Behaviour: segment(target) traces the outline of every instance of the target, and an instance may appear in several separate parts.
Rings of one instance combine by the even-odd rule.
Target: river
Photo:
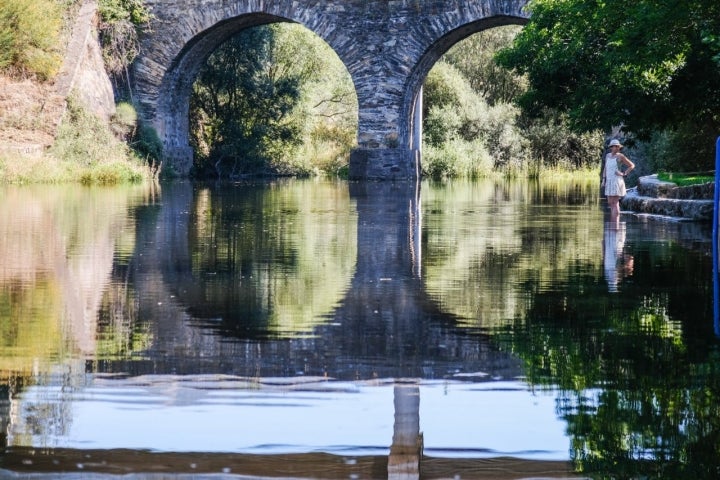
[[[619,223],[610,222],[596,184],[494,181],[355,182],[289,179],[227,184],[177,182],[158,185],[113,187],[43,186],[1,187],[0,201],[0,478],[125,474],[135,478],[436,478],[716,478],[720,471],[720,334],[714,314],[711,225],[622,214]]]

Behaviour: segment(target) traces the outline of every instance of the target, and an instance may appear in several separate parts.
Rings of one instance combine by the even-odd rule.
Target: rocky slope
[[[114,112],[115,104],[112,86],[106,74],[97,32],[97,5],[95,1],[87,1],[80,8],[73,24],[62,67],[57,77],[51,82],[42,83],[27,79],[16,79],[0,75],[0,154],[40,155],[53,141],[65,110],[67,96],[71,94],[77,95],[86,108],[107,121]]]

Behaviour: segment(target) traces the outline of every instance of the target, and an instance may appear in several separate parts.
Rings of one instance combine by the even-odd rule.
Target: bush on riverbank
[[[132,106],[119,105],[117,117],[109,124],[83,109],[74,98],[64,99],[56,95],[52,81],[61,66],[66,31],[62,28],[70,24],[80,2],[73,0],[58,2],[54,0],[0,0],[0,113],[0,183],[54,183],[77,182],[88,184],[109,184],[135,182],[151,177],[152,170],[121,139],[131,144],[143,157],[156,158],[158,142],[143,129],[137,129],[135,112]],[[110,17],[123,19],[132,13],[132,23],[144,22],[146,18],[136,14],[144,12],[141,0],[100,0],[100,9],[104,26],[115,24]]]
[[[498,76],[497,69],[482,63],[474,66],[462,61],[489,45],[501,45],[495,36],[501,36],[503,41],[508,41],[507,30],[495,29],[499,32],[482,32],[455,46],[431,70],[424,84],[423,173],[433,178],[448,177],[479,177],[500,176],[516,178],[539,178],[547,170],[551,174],[563,170],[569,172],[598,169],[605,136],[600,130],[584,133],[571,132],[566,117],[548,108],[540,117],[531,119],[523,116],[519,108],[512,103],[512,98],[522,86],[522,79],[516,78],[512,81],[506,79],[501,83],[510,83],[514,87],[507,93],[478,90]]]
[[[45,154],[33,156],[5,153],[0,156],[0,183],[56,183],[79,182],[83,184],[97,184],[104,185],[137,182],[152,178],[152,169],[136,156],[127,145],[116,138],[107,124],[80,106],[74,98],[70,97],[66,114],[54,143]]]
[[[64,9],[54,0],[0,0],[0,70],[12,70],[17,76],[26,77],[35,77],[42,81],[48,80],[57,74],[62,63],[62,53],[60,40]]]

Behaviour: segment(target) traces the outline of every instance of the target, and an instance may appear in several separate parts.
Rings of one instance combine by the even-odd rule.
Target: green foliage
[[[525,88],[525,79],[496,64],[494,59],[497,50],[509,44],[518,29],[517,28],[492,29],[472,36],[452,48],[430,72],[424,85],[424,132],[425,148],[423,159],[425,173],[432,176],[487,176],[493,170],[507,177],[527,176],[537,178],[547,169],[557,172],[561,169],[576,171],[598,164],[604,137],[599,130],[577,133],[570,130],[568,116],[551,109],[544,109],[541,114],[532,119],[522,115],[512,102]],[[466,160],[461,155],[470,155]]]
[[[529,143],[529,147],[532,159],[540,164],[541,168],[558,168],[570,170],[580,169],[598,164],[601,158],[604,139],[603,133],[598,129],[588,132],[573,132],[568,125],[567,116],[551,109],[545,109],[542,116],[532,119],[524,118],[521,123],[523,135]]]
[[[355,132],[354,128],[327,122],[320,121],[314,123],[307,133],[302,147],[298,150],[297,157],[308,159],[312,165],[310,169],[314,174],[325,174],[333,176],[342,176],[348,165],[348,159],[355,140]]]
[[[494,174],[494,161],[483,142],[478,140],[472,141],[467,141],[460,139],[453,139],[438,146],[428,145],[423,152],[423,174],[435,179],[456,177],[463,178],[480,178],[489,177]]]
[[[142,0],[100,0],[98,4],[98,10],[103,22],[110,23],[115,23],[121,21],[128,21],[135,25],[140,26],[147,24],[151,20],[151,15],[149,11]]]
[[[648,165],[648,172],[656,173],[662,171],[689,172],[705,171],[714,169],[715,147],[715,140],[718,134],[710,130],[703,130],[702,126],[693,125],[694,121],[679,124],[676,128],[659,130],[652,133],[647,141],[641,142],[636,145],[645,153],[645,161]]]
[[[59,46],[63,11],[55,0],[0,0],[0,69],[5,70],[12,69],[21,75],[35,76],[40,80],[44,81],[53,78],[58,72],[62,62],[62,58]]]
[[[133,105],[127,102],[119,102],[116,107],[116,111],[110,123],[110,127],[116,137],[127,142],[137,156],[143,159],[155,168],[160,164],[162,157],[163,145],[154,128],[138,121],[137,111]]]
[[[424,160],[434,165],[429,167],[428,172],[433,171],[435,176],[442,170],[446,170],[445,175],[452,176],[463,173],[478,176],[476,168],[449,169],[440,165],[446,164],[460,152],[476,150],[475,159],[467,159],[470,165],[479,163],[483,171],[487,166],[486,155],[479,152],[491,152],[492,168],[520,167],[526,159],[526,143],[516,126],[517,109],[507,103],[499,103],[492,107],[488,105],[484,98],[475,91],[458,69],[446,62],[440,60],[430,72],[424,86],[425,121],[423,126],[425,142],[432,157]],[[466,148],[459,148],[459,142],[467,142]],[[450,151],[456,154],[449,156]],[[438,154],[444,159],[439,159]]]
[[[137,126],[137,113],[134,107],[129,102],[121,102],[116,105],[116,110],[111,121],[111,126],[117,137],[127,140],[133,136]]]
[[[678,148],[674,156],[686,163],[694,158],[703,165],[713,162],[704,145],[711,144],[720,129],[720,73],[718,66],[720,45],[713,33],[720,30],[720,4],[703,0],[692,0],[685,2],[660,2],[649,0],[608,0],[601,2],[588,2],[584,0],[535,0],[530,3],[530,21],[516,38],[513,46],[500,52],[497,57],[500,64],[527,76],[531,87],[519,100],[525,112],[538,117],[548,106],[567,114],[570,125],[576,132],[619,126],[642,139],[648,139],[654,131],[669,130],[698,133],[691,143],[703,149],[700,155]],[[684,134],[675,139],[688,138]]]
[[[191,99],[191,119],[194,145],[198,154],[195,165],[196,173],[209,174],[212,167],[218,177],[230,177],[258,173],[284,173],[282,163],[278,161],[287,149],[299,143],[301,125],[291,121],[290,115],[301,95],[301,78],[295,71],[285,75],[280,74],[271,59],[274,46],[273,27],[265,26],[245,30],[222,45],[211,55],[199,73]]]
[[[308,175],[322,170],[335,173],[345,163],[355,130],[357,105],[349,75],[342,64],[323,41],[298,25],[274,24],[245,30],[222,45],[211,55],[199,73],[191,100],[191,140],[196,153],[194,175],[228,177],[259,174],[282,175]]]
[[[151,15],[142,0],[100,0],[98,6],[100,17],[100,37],[103,50],[103,55],[106,67],[110,73],[117,75],[124,73],[139,53],[139,44],[138,35],[151,19]]]
[[[497,103],[512,103],[527,87],[527,80],[522,76],[517,75],[497,63],[494,58],[496,51],[510,45],[515,36],[519,32],[521,27],[513,25],[488,29],[473,35],[455,45],[442,58],[459,70],[468,81],[473,90],[486,99],[491,106]]]
[[[162,161],[163,144],[154,128],[145,124],[141,123],[134,136],[131,145],[138,156],[147,160],[147,162],[152,164]]]
[[[715,177],[711,175],[695,174],[687,174],[667,172],[659,172],[657,175],[659,180],[670,182],[674,183],[679,186],[686,186],[710,183],[715,181]]]
[[[68,100],[68,106],[66,116],[59,129],[55,142],[50,151],[51,155],[72,166],[75,171],[70,177],[80,179],[81,183],[90,184],[113,184],[139,181],[148,176],[149,170],[138,161],[133,159],[128,147],[114,137],[112,132],[104,122],[83,108],[72,95]]]

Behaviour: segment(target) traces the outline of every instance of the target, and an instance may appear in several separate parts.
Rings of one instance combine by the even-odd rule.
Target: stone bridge
[[[164,144],[166,159],[180,174],[187,174],[192,164],[193,153],[189,143],[189,100],[193,83],[200,67],[211,53],[226,40],[246,28],[277,22],[295,22],[303,25],[323,39],[332,47],[348,70],[354,83],[359,109],[357,144],[350,157],[350,179],[414,179],[419,176],[420,166],[422,84],[433,65],[451,46],[470,35],[492,27],[526,23],[527,15],[523,10],[528,0],[144,0],[154,16],[148,34],[142,39],[141,53],[134,66],[133,88],[143,118],[155,127]]]

